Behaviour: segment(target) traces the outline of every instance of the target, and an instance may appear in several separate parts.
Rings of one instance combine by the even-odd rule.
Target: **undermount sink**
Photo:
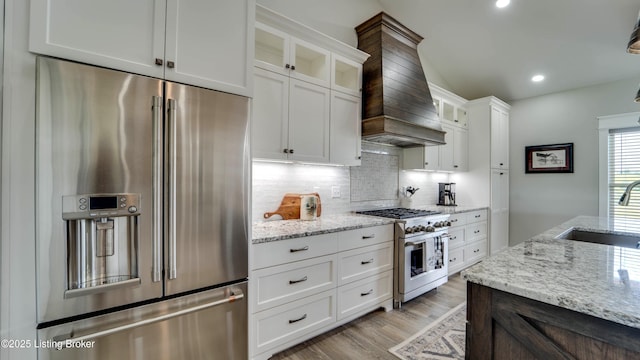
[[[627,235],[621,234],[595,232],[577,229],[572,229],[560,235],[556,238],[603,244],[636,249],[640,247],[640,236]]]

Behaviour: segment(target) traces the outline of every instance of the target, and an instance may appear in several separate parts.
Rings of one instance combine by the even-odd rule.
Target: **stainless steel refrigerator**
[[[36,225],[38,352],[41,359],[247,359],[247,313],[249,169],[249,98],[127,73],[40,56],[37,61]]]

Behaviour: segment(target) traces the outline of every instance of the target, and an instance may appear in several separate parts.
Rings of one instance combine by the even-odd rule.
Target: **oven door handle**
[[[426,239],[421,241],[415,242],[405,242],[404,245],[405,247],[414,246],[422,245],[426,243]]]

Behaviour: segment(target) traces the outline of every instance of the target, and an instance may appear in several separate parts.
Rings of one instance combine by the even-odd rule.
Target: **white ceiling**
[[[494,0],[379,0],[385,12],[424,37],[422,54],[428,56],[428,61],[454,92],[468,99],[494,95],[506,101],[520,99],[627,78],[637,78],[640,85],[640,55],[627,54],[626,46],[640,10],[640,0],[512,0],[508,8],[496,9]],[[530,78],[537,73],[545,74],[546,79],[540,83],[531,83]],[[631,100],[635,94],[628,94]]]
[[[512,0],[508,7],[500,10],[494,6],[496,0],[256,0],[262,4],[329,35],[353,45],[358,44],[353,28],[380,11],[384,11],[423,37],[419,53],[440,77],[440,84],[464,98],[471,99],[492,95],[510,101],[623,79],[637,78],[640,85],[640,55],[626,54],[626,46],[640,11],[640,0]],[[545,74],[546,79],[541,83],[531,83],[530,78],[537,73]],[[629,94],[630,102],[636,94]]]

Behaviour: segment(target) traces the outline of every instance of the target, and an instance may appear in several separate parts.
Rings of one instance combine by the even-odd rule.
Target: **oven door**
[[[403,273],[399,278],[399,293],[406,294],[421,288],[425,291],[429,291],[428,285],[433,282],[447,276],[445,240],[446,234],[439,232],[404,239],[404,262],[401,269]]]

